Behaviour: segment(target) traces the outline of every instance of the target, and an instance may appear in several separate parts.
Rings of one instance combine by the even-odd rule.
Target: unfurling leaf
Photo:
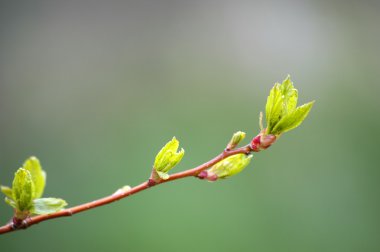
[[[50,214],[62,210],[68,204],[63,199],[55,198],[39,198],[33,200],[33,208],[31,209],[31,213],[36,214]]]
[[[43,194],[45,186],[46,180],[46,175],[45,171],[43,171],[39,161],[36,157],[32,156],[24,162],[23,167],[25,169],[29,171],[31,175],[35,188],[35,193],[34,198],[40,198]]]
[[[32,214],[39,214],[52,213],[60,210],[68,204],[64,200],[55,198],[41,198],[46,184],[46,173],[42,169],[39,160],[35,157],[31,157],[24,162],[23,167],[19,168],[16,173],[13,181],[12,188],[1,186],[1,191],[6,195],[5,202],[14,208],[15,208],[15,218],[23,220]]]
[[[183,147],[178,153],[179,142],[174,136],[171,141],[170,141],[160,150],[155,159],[154,165],[153,167],[157,174],[160,178],[165,180],[169,178],[168,171],[169,171],[173,168],[180,162],[184,155],[184,151]]]
[[[34,195],[35,191],[34,186],[30,172],[22,168],[19,168],[15,174],[15,175],[12,186],[12,197],[16,204],[18,210],[22,212],[23,211],[29,211],[33,204]]]
[[[310,110],[314,102],[310,102],[299,107],[297,107],[298,95],[298,91],[294,87],[289,75],[281,84],[277,83],[274,86],[271,90],[267,100],[266,109],[266,114],[267,126],[265,134],[278,136],[285,132],[295,128],[299,126],[306,117]]]
[[[308,103],[296,108],[295,110],[288,114],[283,117],[274,128],[272,132],[272,134],[277,135],[284,133],[299,126],[305,118],[306,118],[314,103],[314,101]]]

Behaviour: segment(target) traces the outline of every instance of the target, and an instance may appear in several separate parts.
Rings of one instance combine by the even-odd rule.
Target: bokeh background
[[[380,179],[378,147],[380,123],[379,115],[380,29],[380,1],[154,1],[141,0],[137,1],[0,1],[0,183],[10,185],[15,171],[29,155],[37,155],[48,174],[45,196],[63,197],[72,206],[110,194],[123,185],[135,185],[147,179],[156,153],[172,136],[177,136],[187,153],[177,171],[198,165],[218,154],[235,131],[244,130],[251,139],[258,131],[258,114],[263,110],[270,87],[290,74],[300,93],[300,103],[317,100],[313,110],[301,127],[285,135],[269,150],[255,155],[253,163],[244,172],[228,180],[213,183],[192,179],[188,179],[160,186],[123,201],[74,216],[43,223],[27,230],[0,237],[0,251],[218,251],[380,251]],[[12,214],[12,208],[0,202],[0,223],[6,223]]]

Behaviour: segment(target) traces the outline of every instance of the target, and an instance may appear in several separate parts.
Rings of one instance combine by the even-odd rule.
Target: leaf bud
[[[245,132],[239,131],[235,133],[234,133],[230,141],[227,146],[227,150],[229,150],[233,149],[245,138],[246,134]]]
[[[178,152],[179,142],[174,136],[171,141],[170,141],[160,150],[155,159],[153,170],[154,174],[153,179],[154,180],[164,179],[165,180],[169,178],[168,171],[169,171],[173,168],[180,162],[183,157],[185,152],[183,148],[179,151]]]
[[[234,175],[241,172],[250,162],[253,156],[253,155],[240,154],[236,154],[236,155],[231,156],[219,162],[213,166],[209,169],[202,172],[198,174],[198,178],[203,179],[205,179],[211,181],[215,181],[218,179],[224,179],[226,178]]]

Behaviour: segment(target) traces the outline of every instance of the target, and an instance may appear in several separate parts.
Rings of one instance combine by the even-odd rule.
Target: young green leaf
[[[31,210],[30,209],[31,213],[40,215],[41,214],[50,214],[62,210],[67,204],[65,200],[57,198],[39,198],[33,200],[33,206]]]
[[[307,116],[312,107],[314,103],[314,101],[308,103],[296,108],[293,112],[284,116],[273,129],[272,134],[276,135],[284,133],[299,126]]]
[[[281,86],[281,91],[283,102],[283,110],[284,114],[290,113],[295,109],[297,105],[298,95],[298,91],[294,88],[293,83],[290,79],[290,78],[289,74],[286,79],[283,82]]]
[[[267,131],[267,134],[270,134],[273,128],[280,119],[282,114],[282,108],[283,110],[282,104],[282,100],[280,84],[276,83],[272,89],[271,88],[270,94],[267,99],[266,110]]]
[[[3,193],[6,196],[11,199],[13,198],[12,191],[12,189],[6,186],[0,186],[0,188]]]
[[[36,157],[32,156],[24,162],[23,167],[25,169],[29,171],[32,177],[33,182],[35,187],[35,193],[34,198],[40,198],[43,194],[45,186],[46,180],[46,175],[45,171],[43,171],[39,161]]]
[[[35,191],[34,186],[30,172],[22,168],[19,168],[15,174],[15,175],[12,186],[12,197],[16,204],[18,210],[22,212],[23,211],[29,211],[33,204],[34,195]]]

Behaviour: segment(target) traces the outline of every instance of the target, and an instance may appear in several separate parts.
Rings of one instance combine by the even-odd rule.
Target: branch
[[[140,192],[154,186],[186,177],[195,177],[212,181],[229,177],[240,172],[249,164],[252,157],[251,153],[267,149],[284,133],[299,126],[307,116],[314,102],[310,102],[297,107],[298,93],[289,76],[281,83],[276,83],[271,90],[267,100],[266,109],[267,128],[263,128],[262,119],[262,112],[259,119],[261,131],[257,136],[253,138],[249,145],[240,148],[234,149],[245,138],[245,132],[237,131],[232,137],[225,150],[219,155],[198,167],[170,175],[167,173],[179,163],[184,155],[184,148],[178,150],[179,142],[175,137],[164,146],[156,156],[151,174],[148,180],[132,188],[124,187],[118,190],[112,195],[87,203],[69,208],[63,209],[67,204],[63,199],[55,198],[42,198],[46,180],[46,174],[43,170],[37,158],[31,157],[16,171],[12,187],[1,186],[1,191],[6,195],[5,202],[15,209],[14,218],[6,225],[0,227],[0,234],[27,228],[38,223],[52,219],[69,216],[114,202]]]
[[[39,215],[27,218],[18,223],[15,219],[0,228],[0,234],[3,234],[27,228],[33,225],[52,219],[71,216],[78,213],[109,204],[145,190],[153,186],[176,180],[188,177],[198,177],[199,173],[209,168],[230,156],[238,154],[250,154],[253,150],[250,145],[246,145],[246,146],[233,150],[226,149],[220,154],[211,160],[196,167],[195,168],[173,174],[167,179],[154,182],[149,180],[138,185],[126,191],[110,195],[100,199],[79,205],[50,214]]]

